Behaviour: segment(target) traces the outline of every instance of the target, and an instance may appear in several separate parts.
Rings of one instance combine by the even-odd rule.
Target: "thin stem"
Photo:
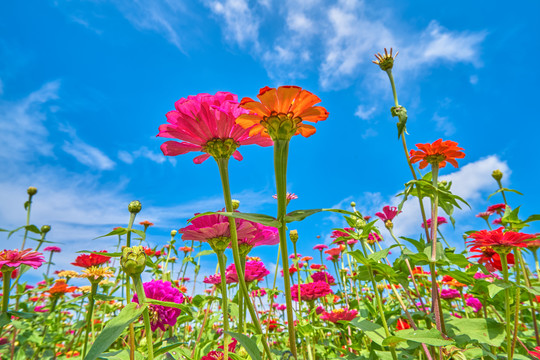
[[[397,107],[399,106],[397,94],[394,79],[392,73],[392,69],[387,69],[386,72],[389,78],[391,84],[394,100],[395,106]]]
[[[51,251],[50,254],[48,263],[46,273],[46,277],[48,278],[50,267],[50,266],[52,262],[53,253],[55,252]]]
[[[94,298],[95,295],[97,290],[98,284],[97,282],[91,282],[91,291],[89,297],[89,301],[87,317],[86,322],[85,338],[84,340],[83,347],[82,358],[85,358],[87,351],[88,340],[93,318],[93,312],[95,299]]]
[[[154,356],[153,347],[153,334],[150,321],[148,307],[146,307],[143,312],[143,320],[145,328],[145,333],[147,342],[148,352],[147,359],[153,360]],[[147,304],[147,300],[141,278],[140,274],[132,277],[135,289],[139,300],[139,305],[143,306]]]
[[[507,352],[507,359],[512,360],[512,343],[511,326],[510,319],[511,321],[510,302],[510,289],[505,287],[505,314],[506,330]],[[507,253],[502,252],[499,253],[501,261],[501,265],[503,272],[503,276],[505,283],[508,283],[509,276],[508,271],[507,257]]]
[[[281,249],[285,296],[286,300],[289,341],[291,351],[295,359],[298,359],[296,344],[296,337],[294,323],[292,300],[290,281],[287,246],[286,225],[285,219],[287,203],[286,197],[287,189],[286,183],[289,140],[274,139],[274,163],[276,180],[277,200],[278,205],[277,212],[277,218],[282,226],[278,229]]]
[[[501,189],[501,194],[503,198],[503,200],[506,206],[507,204],[508,206],[507,200],[505,194],[506,193],[502,190],[503,188],[502,184],[500,179],[496,180],[499,186],[500,191]]]
[[[21,245],[21,250],[24,250],[25,245],[28,233],[28,227],[30,224],[30,214],[31,210],[32,198],[33,195],[29,195],[29,197],[27,203],[28,203],[27,212],[26,226],[23,238],[22,247]]]
[[[531,311],[533,322],[533,326],[535,331],[535,335],[537,346],[540,346],[540,340],[538,324],[536,316],[536,312],[533,295],[529,291],[528,295]],[[525,283],[528,288],[530,288],[531,284],[528,271],[521,252],[521,248],[516,248],[516,251],[519,263],[522,269],[524,276]]]
[[[224,360],[228,360],[229,356],[228,345],[229,345],[230,337],[227,333],[229,330],[229,323],[227,290],[226,277],[226,262],[225,257],[223,251],[217,250],[216,252],[218,259],[221,277],[221,283],[222,305],[223,319],[224,341]]]
[[[3,277],[3,284],[2,303],[2,313],[6,313],[8,309],[9,303],[9,295],[10,291],[11,275],[12,273],[15,268],[5,267],[9,269],[14,269],[10,271],[5,271],[2,273]]]
[[[262,342],[269,359],[271,359],[271,352],[266,337],[263,333],[260,323],[257,318],[257,315],[249,298],[249,294],[245,279],[244,273],[240,265],[241,263],[238,244],[238,239],[235,219],[229,216],[229,221],[231,240],[231,246],[236,270],[239,281],[241,294],[240,295],[244,297],[246,306],[247,306],[253,323],[257,333],[263,336]],[[228,171],[228,158],[215,158],[219,169],[224,195],[226,209],[229,213],[233,211],[232,200],[230,189]]]
[[[129,338],[130,356],[130,360],[135,360],[135,337],[134,324],[130,322],[129,327]],[[130,218],[128,224],[127,232],[126,237],[126,247],[131,247],[131,230],[137,213],[130,213]],[[125,275],[125,282],[126,302],[127,304],[131,303],[131,294],[130,277]]]

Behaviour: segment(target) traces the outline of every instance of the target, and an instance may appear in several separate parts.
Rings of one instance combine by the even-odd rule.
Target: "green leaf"
[[[479,343],[497,347],[501,345],[505,338],[505,325],[493,319],[463,319],[453,318],[447,321],[447,327],[448,335],[454,338],[457,336],[461,336],[469,339],[465,342],[469,343],[473,340]]]
[[[286,215],[285,218],[286,223],[290,223],[296,221],[300,221],[314,214],[325,211],[326,212],[334,212],[352,216],[357,216],[357,214],[349,211],[338,209],[326,209],[320,208],[322,209],[297,210],[292,212]]]
[[[441,260],[445,260],[446,258],[442,244],[440,242],[436,242],[436,247],[435,262],[439,262]],[[432,244],[428,244],[424,250],[424,253],[428,258],[431,263],[432,255]]]
[[[229,331],[225,332],[225,333],[231,336],[237,340],[245,349],[248,354],[251,358],[253,360],[262,360],[261,355],[256,342],[254,339],[250,338],[247,336],[242,334]]]
[[[121,310],[119,314],[111,319],[97,337],[95,341],[84,360],[94,360],[98,358],[98,356],[108,349],[113,342],[119,337],[127,326],[139,318],[146,307],[146,305],[138,307],[138,304],[134,303],[130,303]]]
[[[390,248],[385,248],[387,249],[384,249],[368,255],[368,259],[375,261],[378,261],[388,256],[388,254],[390,250]]]
[[[2,328],[6,325],[11,322],[11,316],[7,313],[4,313],[0,314],[0,328]]]
[[[37,234],[41,234],[41,232],[39,228],[35,225],[27,225],[29,226],[25,226],[25,228],[26,230]]]
[[[370,339],[376,343],[381,346],[385,338],[385,334],[384,330],[382,326],[372,322],[365,320],[360,321],[356,318],[349,323],[353,326],[363,331]]]
[[[383,341],[383,345],[394,345],[402,341],[411,341],[419,343],[423,343],[430,346],[444,346],[453,344],[453,341],[445,340],[441,335],[439,331],[435,329],[425,330],[417,330],[409,329],[407,330],[403,330],[396,332],[396,336],[391,336],[387,338]]]
[[[242,219],[262,224],[268,226],[276,227],[277,228],[281,227],[281,223],[275,218],[271,216],[263,214],[253,213],[231,212],[207,212],[201,213],[196,215],[187,221],[190,222],[199,217],[209,215],[213,215],[217,214],[229,217]]]
[[[132,232],[138,235],[144,240],[146,236],[145,232],[142,230],[135,229],[131,229],[131,233]]]
[[[13,230],[8,233],[8,237],[7,237],[8,239],[16,232],[25,227],[26,226],[23,226],[19,227]]]
[[[522,193],[516,190],[512,189],[505,188],[501,188],[488,196],[488,200],[493,196],[504,191],[505,192],[512,192],[520,195],[524,195]]]
[[[512,287],[513,286],[509,283],[504,282],[504,280],[495,280],[493,283],[488,286],[488,292],[490,297],[492,298],[494,297],[501,291]]]
[[[452,264],[456,265],[461,268],[464,268],[470,264],[469,260],[462,254],[456,254],[447,252],[445,255]]]
[[[213,254],[216,253],[212,250],[202,250],[204,251],[200,251],[196,256],[195,254],[195,258],[202,256]]]
[[[147,297],[147,302],[152,303],[150,304],[160,305],[168,307],[176,308],[189,312],[189,308],[187,305],[164,301],[148,298]]]
[[[349,253],[354,259],[361,263],[365,265],[369,265],[370,263],[368,259],[369,258],[366,258],[360,250],[355,250]]]
[[[110,236],[117,235],[123,235],[127,234],[127,229],[125,228],[117,228],[108,233],[109,234],[104,235],[94,238],[94,240],[97,239]]]

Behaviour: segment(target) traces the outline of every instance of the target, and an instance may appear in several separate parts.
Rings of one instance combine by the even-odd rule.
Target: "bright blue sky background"
[[[525,2],[511,6],[502,1],[488,2],[378,1],[376,6],[364,1],[249,0],[153,1],[3,1],[0,8],[0,228],[14,228],[25,223],[24,203],[28,186],[37,186],[32,223],[53,225],[48,239],[61,242],[64,252],[56,259],[59,267],[68,269],[77,249],[112,249],[117,239],[90,240],[128,222],[127,203],[138,198],[144,207],[137,221],[148,219],[157,225],[149,230],[150,244],[165,244],[169,230],[181,227],[194,212],[220,209],[223,205],[217,166],[210,160],[199,166],[192,163],[193,154],[166,159],[158,149],[163,140],[154,136],[177,99],[202,92],[227,91],[254,98],[260,87],[294,84],[316,93],[330,113],[328,120],[317,124],[317,133],[309,139],[294,137],[291,146],[288,187],[300,197],[290,204],[290,210],[325,207],[347,208],[352,199],[367,216],[398,200],[393,198],[410,176],[389,110],[393,103],[388,78],[372,62],[374,54],[389,46],[400,51],[394,71],[400,101],[408,110],[409,147],[441,138],[457,141],[467,152],[459,170],[448,167],[441,172],[454,180],[454,191],[469,200],[474,209],[456,213],[458,224],[455,233],[448,225],[443,229],[449,239],[462,247],[461,233],[485,225],[473,215],[502,199],[485,200],[496,188],[490,172],[498,168],[505,172],[504,184],[524,192],[524,197],[510,195],[510,202],[527,216],[539,212],[537,143],[540,126],[537,120],[539,36],[538,2]],[[241,200],[243,211],[275,214],[272,148],[242,147],[243,162],[231,161],[231,181],[234,197]],[[337,216],[317,215],[296,226],[300,234],[300,253],[309,256],[319,234],[328,243],[332,228],[344,225]],[[420,235],[417,208],[411,203],[395,222],[398,235]],[[269,263],[275,261],[274,249],[254,251]],[[214,258],[205,258],[204,274],[214,272]],[[3,240],[5,249],[19,246],[20,235],[14,243]]]

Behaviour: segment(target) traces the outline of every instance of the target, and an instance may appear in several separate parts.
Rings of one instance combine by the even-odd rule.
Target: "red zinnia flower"
[[[358,311],[356,310],[350,310],[347,308],[343,309],[336,309],[329,312],[324,311],[320,317],[323,320],[329,321],[333,323],[337,323],[339,321],[350,321],[354,319],[358,313]]]
[[[434,142],[435,143],[417,144],[416,145],[419,150],[411,150],[410,153],[411,158],[410,159],[411,163],[420,162],[420,169],[424,169],[429,164],[435,164],[442,168],[446,166],[446,162],[448,162],[457,168],[458,166],[456,159],[465,157],[465,154],[461,151],[459,151],[464,149],[459,147],[458,148],[457,143],[449,140],[445,141],[439,139]]]
[[[526,240],[536,237],[533,235],[510,231],[504,232],[503,233],[504,227],[497,228],[499,229],[489,231],[487,230],[482,230],[469,235],[469,237],[475,240],[468,241],[468,246],[471,246],[471,250],[477,249],[483,247],[493,247],[495,251],[502,250],[502,248],[521,247],[526,247],[527,245]]]
[[[503,203],[498,204],[492,205],[487,208],[487,212],[496,213],[500,215],[505,211],[506,207],[507,206]]]
[[[315,122],[326,120],[329,115],[325,108],[318,106],[313,106],[321,101],[317,96],[308,91],[296,86],[282,86],[276,89],[268,87],[261,88],[258,96],[259,102],[249,98],[243,98],[239,106],[252,112],[248,114],[243,114],[238,117],[236,121],[239,125],[246,129],[250,129],[249,134],[252,135],[260,134],[267,137],[289,139],[294,135],[300,134],[306,138],[312,135],[317,131],[314,126],[303,123],[303,121]]]
[[[92,253],[90,254],[82,254],[78,256],[75,260],[75,262],[71,263],[72,265],[87,268],[94,266],[97,266],[106,263],[110,260],[110,256],[101,255]],[[106,249],[98,252],[102,253],[107,253]]]
[[[396,330],[403,330],[410,329],[411,327],[407,320],[398,319],[397,321]]]
[[[470,250],[481,254],[479,255],[470,256],[469,258],[478,258],[478,263],[485,265],[488,271],[493,272],[496,270],[502,271],[502,265],[500,255],[493,249],[489,247],[477,247]],[[507,265],[514,265],[515,263],[514,255],[510,252],[507,256]]]

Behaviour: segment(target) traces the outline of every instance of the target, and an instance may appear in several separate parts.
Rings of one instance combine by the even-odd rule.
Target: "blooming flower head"
[[[38,312],[43,313],[49,312],[49,309],[46,309],[45,306],[39,305],[35,307],[34,308],[34,312]]]
[[[356,310],[350,310],[347,308],[343,308],[345,309],[336,309],[329,312],[324,311],[321,315],[320,318],[323,320],[329,321],[333,323],[337,323],[339,321],[350,321],[354,319],[358,313],[358,311]]]
[[[182,240],[192,240],[206,242],[215,250],[223,251],[230,245],[230,234],[229,221],[227,217],[220,214],[212,214],[198,217],[192,220],[190,225],[179,230],[182,235]],[[254,223],[241,219],[235,219],[236,223],[238,238],[243,239],[251,238],[255,236],[257,229],[253,224]]]
[[[93,282],[94,281],[100,281],[104,278],[112,277],[115,273],[108,267],[104,267],[92,266],[83,270],[79,277],[83,277],[89,279],[89,281]]]
[[[288,205],[291,200],[293,200],[298,199],[298,196],[296,194],[287,192],[286,195],[286,200]],[[277,199],[277,194],[274,194],[272,197],[275,199]]]
[[[398,211],[397,207],[393,206],[394,207],[391,207],[387,205],[383,207],[383,212],[377,212],[375,215],[380,218],[383,222],[389,221],[393,221],[393,220],[398,214],[402,212],[403,211]]]
[[[301,300],[306,301],[312,301],[325,296],[329,294],[333,293],[328,283],[324,281],[317,281],[310,283],[305,283],[300,285],[300,290]],[[291,293],[293,301],[298,301],[298,285],[291,286]]]
[[[419,150],[411,150],[410,153],[411,158],[410,159],[411,163],[420,162],[420,169],[424,169],[429,164],[437,165],[441,168],[445,167],[447,162],[448,162],[457,168],[458,166],[456,159],[465,157],[465,154],[460,150],[464,150],[456,145],[457,143],[449,140],[445,141],[439,139],[430,145],[429,143],[423,144],[415,144]]]
[[[247,261],[245,270],[244,274],[246,282],[250,282],[257,281],[264,279],[270,272],[266,268],[262,262],[258,261]],[[227,283],[238,283],[238,277],[236,268],[234,263],[227,267],[226,275]]]
[[[238,237],[238,241],[240,253],[245,256],[250,252],[253,247],[261,246],[266,245],[275,245],[279,243],[279,238],[278,229],[274,227],[262,225],[261,223],[250,222],[255,229],[254,233],[249,233],[248,237]]]
[[[36,269],[42,265],[45,261],[42,254],[38,252],[34,251],[30,249],[22,250],[15,249],[13,250],[4,250],[0,252],[0,268],[3,273],[6,270],[11,271],[20,266],[23,265],[31,266],[32,268]]]
[[[441,292],[441,298],[446,299],[452,299],[460,297],[460,293],[458,290],[452,289],[442,289]]]
[[[59,279],[58,281],[57,279],[55,283],[49,290],[45,291],[54,296],[54,295],[61,296],[59,295],[64,295],[66,293],[71,293],[73,292],[78,288],[74,286],[68,286],[65,280],[63,279]]]
[[[476,213],[476,217],[481,218],[485,220],[486,220],[492,215],[493,215],[494,212],[488,211],[484,211],[486,212],[481,212],[477,214]]]
[[[502,264],[500,256],[493,248],[489,247],[475,247],[471,248],[471,252],[479,253],[479,255],[470,256],[469,258],[478,258],[478,263],[485,265],[488,271],[493,272],[496,270],[502,271]],[[515,259],[513,253],[507,253],[507,262],[508,266],[515,264]]]
[[[471,296],[466,299],[466,305],[472,307],[473,307],[475,313],[476,313],[480,311],[482,307],[482,303],[476,298]]]
[[[237,149],[240,145],[257,144],[263,146],[273,145],[271,140],[251,132],[249,126],[245,128],[235,123],[237,116],[249,112],[239,107],[237,95],[226,92],[218,92],[214,95],[200,94],[178,100],[175,104],[176,110],[171,111],[166,114],[168,124],[161,125],[157,136],[178,139],[183,142],[167,141],[160,146],[165,156],[174,156],[194,151],[201,151],[205,153],[194,158],[195,164],[200,164],[211,156],[215,158],[228,158],[232,155],[236,160],[243,160]]]
[[[381,236],[377,233],[376,232],[372,232],[370,233],[369,233],[367,241],[369,244],[373,244],[382,240]]]
[[[313,247],[314,250],[318,250],[322,252],[324,250],[328,248],[329,247],[323,244],[318,244]]]
[[[533,349],[536,351],[528,351],[529,355],[531,355],[535,357],[540,360],[540,346],[538,346]]]
[[[472,250],[484,247],[492,247],[497,252],[504,252],[508,253],[513,247],[524,247],[528,246],[526,241],[535,237],[536,235],[519,233],[520,232],[509,231],[503,232],[504,228],[503,226],[495,230],[482,230],[471,234],[468,237],[474,239],[467,242],[471,249]]]
[[[344,245],[340,245],[340,246],[336,248],[332,248],[324,251],[324,253],[329,255],[331,261],[336,261],[340,258],[341,254],[341,253],[345,248],[345,246]]]
[[[92,253],[90,254],[82,254],[78,256],[75,260],[75,262],[71,263],[72,265],[82,267],[88,268],[93,266],[97,266],[106,263],[110,260],[109,256]],[[98,252],[102,253],[107,253],[106,249]]]
[[[492,205],[487,208],[487,212],[496,213],[501,216],[504,212],[506,208],[506,205],[503,203],[498,204]]]
[[[61,248],[54,246],[49,246],[47,247],[46,247],[42,250],[45,251],[56,252],[60,253],[61,252]]]
[[[145,230],[146,229],[151,226],[153,226],[155,225],[151,222],[147,220],[143,220],[145,221],[141,221],[139,224],[144,226]]]
[[[333,240],[334,238],[333,244],[342,244],[353,237],[350,234],[350,232],[354,232],[354,228],[343,228],[344,231],[337,229],[339,230],[333,230],[332,235],[330,236]]]
[[[169,282],[158,280],[153,280],[143,284],[144,291],[147,298],[152,299],[169,302],[173,302],[179,304],[183,304],[184,298],[180,291]],[[150,316],[151,328],[153,332],[158,328],[165,332],[168,326],[174,326],[181,311],[180,309],[158,305],[150,304],[148,308]],[[139,303],[137,294],[135,294],[132,301],[138,303]]]
[[[216,275],[211,275],[204,278],[203,283],[209,284],[216,285],[221,283],[221,275],[219,274],[214,274]]]
[[[270,137],[274,140],[278,139],[289,140],[293,136],[299,134],[305,137],[313,135],[316,131],[315,127],[304,123],[304,121],[315,122],[326,120],[328,113],[325,108],[318,106],[313,106],[321,101],[317,96],[308,91],[296,86],[282,86],[276,89],[268,87],[261,88],[258,96],[259,102],[249,98],[243,98],[240,104],[241,107],[250,111],[250,113],[240,115],[235,121],[240,125],[246,129],[250,128],[250,135],[260,134],[264,136]]]
[[[410,329],[411,327],[407,320],[399,319],[398,318],[396,325],[396,329],[397,331],[402,330]]]
[[[327,272],[321,271],[311,274],[311,279],[312,277],[313,281],[324,281],[331,285],[336,285],[335,280],[333,276]]]
[[[446,218],[441,216],[438,216],[437,219],[437,225],[447,224],[448,223]],[[432,219],[428,219],[426,220],[428,228],[431,228],[432,223]],[[421,227],[424,228],[424,223],[423,224],[422,222]]]

